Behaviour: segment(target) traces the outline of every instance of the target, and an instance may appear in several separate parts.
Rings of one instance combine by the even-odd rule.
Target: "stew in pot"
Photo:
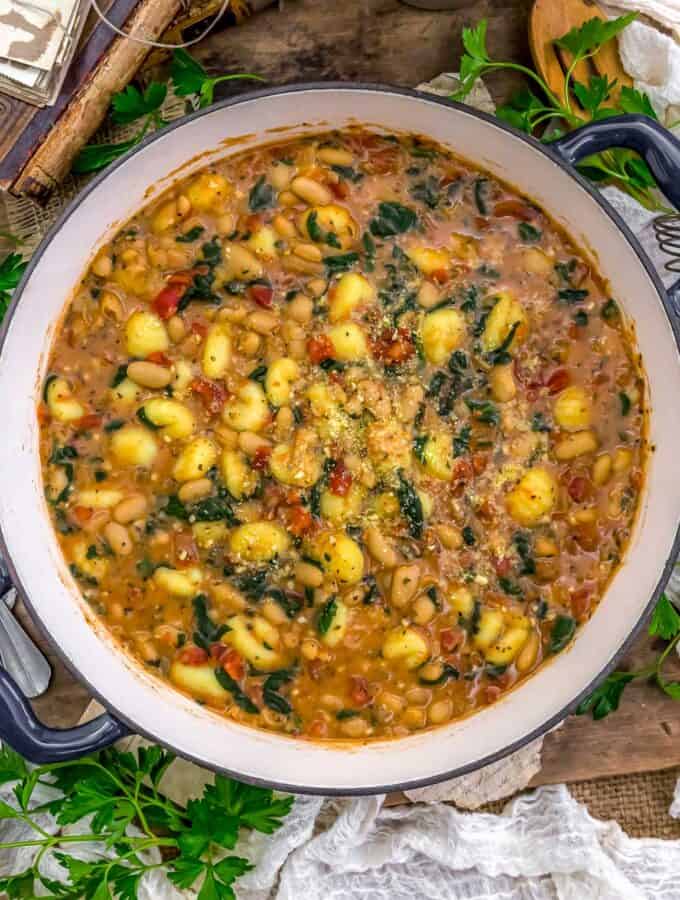
[[[359,129],[287,141],[237,155],[182,180],[129,222],[98,252],[69,305],[52,351],[39,414],[46,495],[61,547],[83,595],[117,639],[143,663],[199,702],[243,723],[312,739],[399,737],[448,722],[495,701],[567,644],[593,611],[626,550],[640,495],[647,453],[642,369],[631,330],[591,263],[539,207],[504,184],[428,141],[411,136],[378,136]]]

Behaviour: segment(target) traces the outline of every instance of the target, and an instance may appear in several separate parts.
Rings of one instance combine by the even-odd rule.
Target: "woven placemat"
[[[672,819],[669,813],[675,786],[680,774],[680,767],[660,771],[616,776],[567,784],[570,792],[579,802],[584,804],[593,817],[602,820],[615,820],[629,836],[639,838],[680,839],[680,820]],[[479,811],[499,814],[509,800],[505,799],[484,805]]]

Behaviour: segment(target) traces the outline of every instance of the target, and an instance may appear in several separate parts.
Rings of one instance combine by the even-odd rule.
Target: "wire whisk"
[[[653,226],[658,245],[662,251],[671,257],[665,264],[665,269],[672,272],[680,273],[680,214],[668,214],[656,217],[653,221]]]

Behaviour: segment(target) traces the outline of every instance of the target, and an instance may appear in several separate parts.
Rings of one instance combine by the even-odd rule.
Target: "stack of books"
[[[0,91],[39,106],[50,105],[56,99],[75,51],[85,21],[89,3],[85,0],[0,0]]]

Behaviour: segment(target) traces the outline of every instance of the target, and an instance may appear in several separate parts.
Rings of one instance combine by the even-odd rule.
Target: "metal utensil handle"
[[[613,148],[623,148],[634,150],[645,160],[660,189],[670,203],[680,211],[680,141],[667,129],[650,117],[639,115],[624,115],[589,123],[553,142],[548,146],[562,159],[573,166],[590,155]],[[680,279],[666,290],[676,311],[680,316]]]
[[[658,122],[648,116],[636,115],[622,115],[589,123],[548,145],[565,161],[574,165],[588,156],[613,148],[625,148],[637,152],[645,160],[659,187],[668,200],[680,211],[680,141]]]
[[[26,698],[39,697],[47,688],[51,678],[51,667],[40,650],[24,630],[8,607],[5,602],[0,602],[0,660]]]
[[[40,764],[72,760],[104,748],[130,733],[128,728],[109,713],[105,713],[93,720],[77,727],[66,729],[56,729],[45,726],[35,716],[29,704],[11,677],[4,669],[0,668],[0,738],[29,761]]]

